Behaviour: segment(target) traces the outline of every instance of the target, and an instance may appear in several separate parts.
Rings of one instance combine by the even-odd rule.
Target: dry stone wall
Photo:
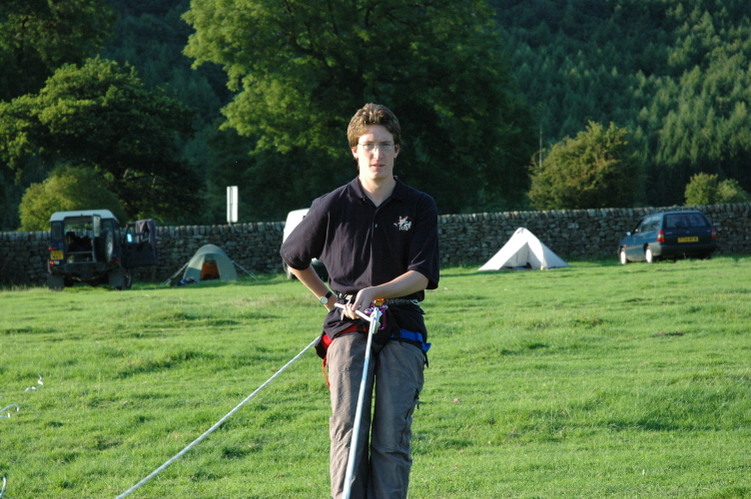
[[[633,229],[641,216],[663,208],[633,208],[507,212],[440,216],[439,227],[442,265],[479,265],[491,257],[519,227],[525,227],[565,260],[616,258],[616,248],[625,231]],[[177,272],[202,245],[211,243],[221,247],[238,266],[238,273],[273,273],[283,271],[278,251],[282,240],[284,222],[270,222],[228,225],[198,226],[157,226],[160,264],[156,267],[140,270],[134,277],[139,281],[165,281]],[[23,284],[44,285],[46,281],[46,260],[48,252],[48,232],[0,232],[0,285]],[[699,206],[710,218],[718,230],[721,254],[751,254],[751,203]]]
[[[627,231],[632,230],[644,215],[669,208],[621,208],[511,212],[443,216],[440,225],[442,264],[449,265],[483,263],[493,255],[511,236],[518,227],[526,227],[557,254],[567,260],[576,260],[596,258],[617,258],[617,244]],[[718,254],[751,254],[751,203],[698,206],[711,220],[718,231],[720,247]]]

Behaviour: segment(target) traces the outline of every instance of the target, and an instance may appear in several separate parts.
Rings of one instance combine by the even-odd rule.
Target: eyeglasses
[[[382,152],[393,152],[395,149],[395,144],[391,142],[385,142],[381,143],[358,143],[358,145],[362,147],[366,152],[371,153],[377,148]]]

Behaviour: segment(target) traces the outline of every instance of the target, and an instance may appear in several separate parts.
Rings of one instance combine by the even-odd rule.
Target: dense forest
[[[66,53],[46,65],[49,71],[27,72],[50,77],[54,64],[81,63],[85,57],[99,56],[97,68],[132,86],[134,94],[152,103],[139,111],[143,117],[157,109],[171,109],[174,148],[168,148],[171,159],[133,147],[119,169],[102,167],[111,189],[121,196],[149,195],[162,197],[160,202],[125,203],[128,214],[153,216],[167,223],[221,223],[224,219],[225,185],[240,185],[240,221],[275,220],[355,175],[344,137],[345,122],[363,99],[380,99],[402,117],[407,152],[399,157],[398,171],[408,182],[435,195],[442,213],[531,208],[528,196],[530,164],[563,139],[577,135],[592,122],[624,128],[645,174],[636,205],[681,205],[689,178],[700,171],[735,181],[751,192],[751,4],[746,0],[510,0],[439,2],[412,12],[401,12],[400,2],[381,1],[380,25],[395,25],[377,36],[367,35],[362,19],[317,7],[302,7],[274,13],[278,2],[234,0],[221,8],[254,3],[266,6],[266,18],[235,16],[204,0],[71,0],[70,4],[88,5],[86,13],[102,17],[95,25],[107,33],[86,32],[97,53]],[[106,163],[110,156],[84,156],[63,145],[38,140],[40,152],[20,158],[17,136],[29,136],[27,129],[6,119],[39,105],[54,91],[49,81],[37,100],[21,95],[10,81],[14,62],[0,45],[0,62],[10,69],[0,79],[0,103],[14,103],[0,109],[0,141],[13,146],[0,147],[3,213],[0,226],[6,230],[18,227],[18,204],[27,185],[46,179],[53,149],[68,163]],[[0,9],[0,23],[9,18],[21,0],[12,0]],[[134,172],[164,187],[149,194],[146,180],[133,184]],[[20,85],[31,95],[44,87],[41,79]],[[134,75],[121,75],[106,59],[134,69]],[[299,90],[300,82],[320,78],[324,84]],[[59,86],[75,77],[55,74]],[[159,168],[173,172],[155,180]],[[146,162],[157,164],[151,170],[138,165]],[[357,50],[352,40],[368,41]],[[149,89],[160,92],[156,97],[142,93]],[[14,67],[20,80],[24,67]],[[106,9],[91,10],[100,1]]]
[[[578,133],[590,119],[604,124],[612,122],[631,131],[647,174],[644,202],[650,205],[680,204],[690,175],[698,172],[717,173],[722,177],[736,179],[748,191],[751,187],[751,116],[749,110],[751,91],[751,3],[743,0],[575,0],[563,2],[552,0],[496,0],[494,4],[507,39],[516,78],[538,120],[541,135],[547,144]]]

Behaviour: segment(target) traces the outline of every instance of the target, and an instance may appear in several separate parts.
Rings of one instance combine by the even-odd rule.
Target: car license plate
[[[678,243],[689,243],[696,242],[700,241],[698,236],[692,236],[690,237],[678,237],[677,239]]]
[[[63,251],[59,250],[51,250],[50,253],[50,260],[62,260],[64,256],[63,255]]]

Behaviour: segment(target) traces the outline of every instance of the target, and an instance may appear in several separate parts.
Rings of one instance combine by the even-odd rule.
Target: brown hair
[[[399,122],[394,113],[387,107],[379,104],[367,103],[355,113],[350,122],[347,129],[347,137],[351,148],[356,147],[359,137],[366,133],[366,127],[370,125],[380,125],[385,127],[393,136],[394,142],[397,146],[401,146],[401,130]]]

